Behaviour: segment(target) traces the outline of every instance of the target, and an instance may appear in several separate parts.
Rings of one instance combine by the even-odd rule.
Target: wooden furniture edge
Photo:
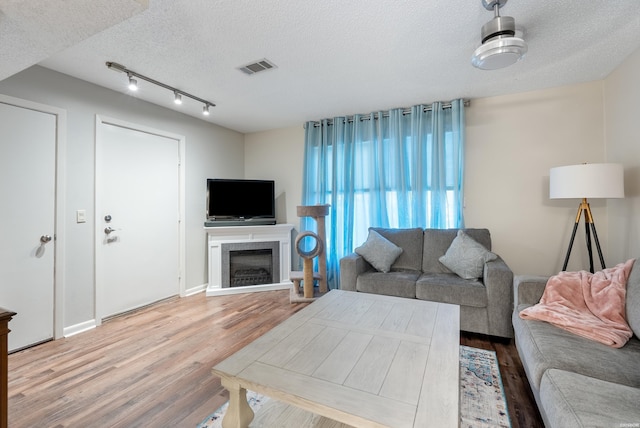
[[[1,308],[0,309],[0,428],[8,428],[8,335],[10,331],[7,324],[17,313]]]

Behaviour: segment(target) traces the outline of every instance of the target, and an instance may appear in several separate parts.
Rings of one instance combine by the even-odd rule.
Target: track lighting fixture
[[[175,88],[131,70],[120,64],[113,62],[106,62],[107,69],[108,68],[118,72],[126,73],[129,83],[129,88],[132,92],[138,89],[136,78],[143,80],[171,91],[174,93],[174,100],[175,104],[182,104],[182,98],[183,96],[194,100],[203,103],[203,115],[208,116],[210,113],[210,107],[215,107],[216,104]]]

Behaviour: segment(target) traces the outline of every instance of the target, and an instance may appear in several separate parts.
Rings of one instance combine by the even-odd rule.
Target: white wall
[[[66,232],[64,237],[66,246],[66,281],[64,285],[64,328],[94,319],[94,154],[95,114],[103,115],[185,136],[186,140],[185,172],[186,176],[186,289],[197,287],[207,283],[206,236],[203,229],[205,213],[206,177],[231,176],[240,177],[244,176],[244,149],[243,134],[164,108],[40,67],[35,66],[0,82],[0,93],[61,108],[67,110],[66,197]],[[82,225],[75,222],[75,211],[79,209],[85,209],[88,221]],[[142,175],[145,165],[140,165]]]
[[[640,49],[639,49],[604,80],[605,94],[605,128],[607,161],[623,164],[625,169],[625,199],[608,200],[609,233],[610,239],[609,253],[612,262],[618,263],[631,258],[640,257],[640,79]]]
[[[604,160],[602,82],[591,83],[508,96],[472,100],[466,111],[467,134],[465,191],[466,199],[465,218],[467,227],[486,227],[491,230],[494,248],[509,264],[516,274],[553,274],[561,269],[579,201],[548,200],[548,176],[550,167],[587,162],[600,162]],[[281,191],[287,194],[286,221],[298,225],[295,215],[295,206],[300,204],[304,132],[300,127],[251,134],[246,136],[245,169],[254,175],[277,177]],[[573,248],[569,269],[580,268],[588,269],[584,239],[584,226],[582,223]],[[608,241],[605,204],[599,200],[591,203],[601,243],[605,249]],[[596,268],[600,268],[596,256]]]

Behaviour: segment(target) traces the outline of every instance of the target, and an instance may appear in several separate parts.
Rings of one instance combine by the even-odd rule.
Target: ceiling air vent
[[[240,70],[249,75],[253,75],[253,74],[271,69],[276,68],[276,65],[266,59],[262,59],[246,65],[239,67],[239,71]]]

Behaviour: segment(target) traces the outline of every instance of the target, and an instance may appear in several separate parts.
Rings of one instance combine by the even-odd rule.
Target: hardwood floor
[[[210,371],[214,365],[304,307],[304,304],[289,304],[289,291],[283,290],[207,298],[203,293],[191,297],[170,299],[110,320],[94,330],[17,352],[9,356],[9,427],[30,427],[196,427],[198,423],[227,400],[226,392]],[[537,410],[514,345],[494,342],[485,337],[463,333],[460,344],[495,350],[498,356],[513,428],[543,426]]]

